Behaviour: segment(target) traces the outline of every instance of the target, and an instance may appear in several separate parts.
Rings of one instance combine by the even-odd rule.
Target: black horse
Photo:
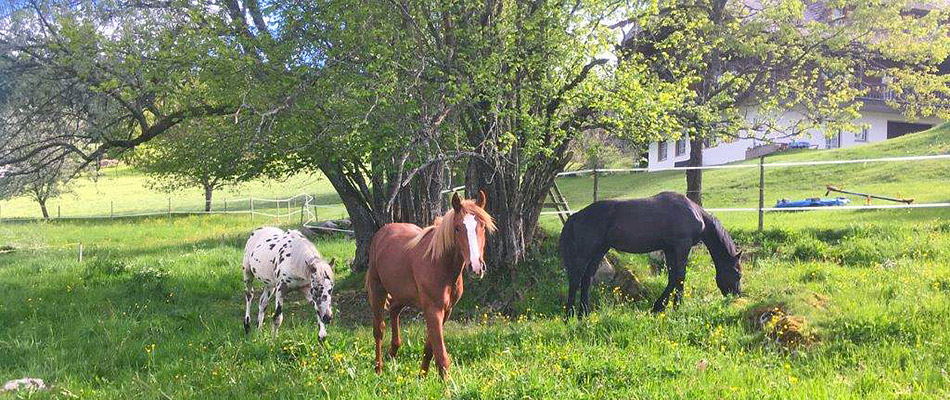
[[[595,272],[606,253],[610,248],[629,253],[645,253],[661,249],[665,254],[669,280],[666,288],[653,305],[653,312],[663,312],[670,296],[674,292],[674,306],[681,301],[687,258],[692,247],[701,241],[705,243],[715,264],[717,284],[724,296],[731,294],[739,295],[741,274],[740,253],[730,236],[717,219],[683,195],[671,192],[664,192],[651,197],[640,199],[598,201],[572,215],[565,223],[560,238],[559,249],[569,280],[569,289],[566,309],[568,316],[573,314],[575,294],[580,288],[580,315],[590,312],[589,300],[590,289]]]

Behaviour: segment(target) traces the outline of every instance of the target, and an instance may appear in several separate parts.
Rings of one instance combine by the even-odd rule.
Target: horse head
[[[442,221],[452,223],[453,234],[456,248],[460,251],[464,264],[470,267],[473,273],[481,278],[485,273],[484,252],[486,240],[486,230],[492,232],[496,229],[492,218],[484,209],[486,202],[486,197],[484,191],[479,191],[478,200],[463,200],[458,193],[454,194],[452,200],[453,213],[451,221]]]
[[[324,325],[330,323],[333,317],[332,304],[332,296],[334,283],[332,273],[335,260],[332,260],[328,263],[318,258],[314,258],[308,265],[311,273],[311,280],[310,293],[320,324],[319,340],[323,340],[326,336]]]
[[[721,292],[724,296],[729,295],[741,295],[741,291],[740,282],[742,274],[742,252],[740,249],[736,254],[725,257],[721,260],[714,259],[714,263],[716,267],[716,282]]]

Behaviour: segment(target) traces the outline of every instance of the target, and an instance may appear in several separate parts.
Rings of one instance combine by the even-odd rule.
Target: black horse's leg
[[[654,304],[651,312],[659,313],[664,311],[670,296],[674,289],[681,285],[685,277],[685,261],[683,258],[684,250],[679,246],[674,246],[664,251],[667,263],[668,273],[668,285]]]
[[[574,309],[575,295],[578,289],[581,278],[576,276],[569,276],[569,287],[566,308],[566,318],[571,318],[574,314]]]
[[[594,277],[607,251],[603,251],[596,254],[587,264],[580,282],[580,302],[581,314],[582,316],[587,314],[591,311],[590,300],[590,291]]]
[[[585,274],[581,279],[580,286],[580,290],[579,309],[580,307],[579,316],[581,317],[585,316],[590,313],[590,289],[593,279],[593,275],[589,276]]]
[[[691,248],[687,247],[683,255],[682,254],[681,262],[679,267],[679,274],[680,278],[679,282],[676,286],[673,293],[673,303],[674,307],[678,307],[682,300],[683,295],[685,290],[684,286],[686,271],[686,266],[688,262],[689,253]]]

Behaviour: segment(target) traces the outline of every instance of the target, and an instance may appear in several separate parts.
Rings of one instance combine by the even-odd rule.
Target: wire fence
[[[263,198],[250,196],[242,198],[230,198],[215,200],[207,211],[191,203],[181,206],[174,204],[172,198],[168,198],[166,206],[159,210],[154,207],[154,201],[150,201],[151,209],[137,209],[138,205],[123,201],[109,201],[108,213],[83,214],[73,215],[63,213],[63,208],[60,204],[49,208],[50,219],[70,220],[75,219],[107,219],[164,216],[199,215],[244,214],[250,217],[262,217],[275,219],[279,222],[292,222],[296,217],[301,224],[315,221],[320,218],[330,219],[346,217],[345,209],[341,203],[317,204],[315,195],[303,193],[284,198]],[[0,208],[0,221],[25,221],[41,219],[37,217],[4,217]]]
[[[758,158],[759,162],[696,167],[603,169],[586,169],[559,173],[557,181],[571,206],[571,210],[544,210],[542,216],[568,215],[593,201],[619,198],[644,197],[654,186],[656,192],[667,190],[685,192],[685,179],[659,179],[663,177],[683,176],[686,170],[714,170],[710,173],[717,178],[714,185],[709,185],[708,174],[704,174],[703,196],[705,209],[711,212],[758,212],[760,228],[764,213],[792,211],[843,211],[909,209],[937,209],[950,207],[950,190],[939,189],[950,185],[950,154],[936,155],[870,158],[843,160],[821,160],[790,162],[766,162],[768,156]],[[899,196],[910,190],[921,196],[922,202],[911,199],[897,199],[903,204],[871,204],[872,199],[881,199],[873,195],[860,195],[856,193],[835,193],[832,197],[843,197],[866,201],[865,205],[779,207],[779,202],[784,199],[829,197],[839,182],[852,182],[850,190]],[[883,163],[898,164],[886,170],[874,167]],[[636,179],[626,179],[630,184],[625,184],[623,176],[643,175]],[[860,179],[848,180],[853,175],[859,175]]]
[[[677,167],[662,169],[634,168],[588,169],[562,172],[557,175],[557,181],[568,200],[571,210],[542,210],[541,216],[552,216],[571,213],[594,201],[605,199],[640,197],[664,190],[685,191],[685,179],[676,180],[681,187],[670,187],[672,181],[659,178],[697,169],[723,172],[758,169],[758,174],[737,175],[725,187],[705,186],[704,193],[706,210],[713,212],[758,212],[761,226],[762,215],[767,212],[798,211],[843,211],[897,209],[930,209],[950,207],[950,189],[942,201],[916,202],[905,204],[872,204],[825,207],[782,207],[766,206],[766,192],[781,180],[794,181],[796,189],[781,193],[782,197],[821,197],[813,195],[817,188],[824,192],[818,181],[825,178],[832,180],[842,172],[838,168],[849,165],[855,168],[863,168],[882,163],[894,163],[903,166],[919,163],[945,162],[950,159],[950,154],[936,155],[872,158],[848,160],[822,160],[766,163],[767,156],[760,158],[758,163],[748,163],[695,167]],[[209,211],[197,208],[194,203],[177,208],[169,197],[165,209],[155,209],[154,198],[149,204],[147,210],[116,210],[115,202],[110,202],[109,214],[85,215],[62,215],[60,206],[50,210],[52,219],[99,219],[155,216],[237,214],[273,219],[277,222],[296,222],[307,228],[332,232],[353,233],[347,226],[322,222],[349,218],[345,206],[339,202],[328,201],[325,195],[318,205],[317,196],[303,193],[284,198],[268,198],[249,197],[214,200]],[[950,162],[933,168],[937,180],[944,185],[950,184]],[[873,185],[870,190],[903,190],[905,179]],[[645,173],[647,179],[625,179],[621,177]],[[441,191],[445,195],[464,189],[464,185]],[[4,218],[0,208],[0,221],[37,218]],[[750,185],[739,181],[759,178]],[[782,170],[780,174],[765,172],[768,170]],[[774,202],[775,196],[768,192]]]

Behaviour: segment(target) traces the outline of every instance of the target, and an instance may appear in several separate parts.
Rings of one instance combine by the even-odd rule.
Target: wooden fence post
[[[61,219],[61,205],[57,205],[57,219]]]
[[[224,212],[227,213],[228,209],[228,204],[227,199],[224,199]]]
[[[79,242],[78,247],[78,262],[81,263],[82,263],[83,259],[83,243],[81,242]]]
[[[253,201],[253,197],[249,196],[249,208],[250,212],[249,215],[251,220],[253,220],[254,208]]]
[[[171,216],[171,198],[169,197],[168,199],[167,214],[170,219]]]
[[[759,167],[760,171],[759,182],[759,192],[758,215],[758,230],[759,232],[763,231],[764,227],[764,170],[765,172],[764,161],[765,157],[763,155],[760,159],[760,163]]]
[[[597,202],[598,200],[598,169],[595,167],[593,170],[593,202]]]

